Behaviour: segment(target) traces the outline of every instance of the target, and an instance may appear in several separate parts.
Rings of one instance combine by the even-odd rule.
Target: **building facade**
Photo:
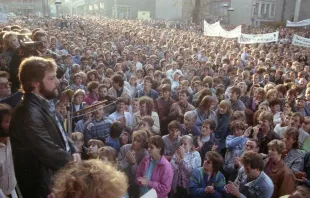
[[[164,20],[191,20],[194,8],[195,8],[195,0],[156,0],[156,19]]]
[[[48,11],[48,6],[47,8],[48,3],[48,0],[1,0],[1,4],[2,2],[4,5],[4,11],[7,12],[11,12],[19,15],[32,14],[36,14],[40,16],[42,16],[47,15]]]
[[[156,0],[142,0],[144,1],[138,0],[74,0],[72,8],[74,14],[94,15],[112,18],[125,19],[137,19],[138,13],[142,11],[149,13],[151,18],[155,18]]]
[[[284,0],[283,11],[283,21],[290,20],[290,21],[294,21],[294,17],[296,2],[296,0]],[[297,21],[305,20],[310,18],[310,11],[309,13],[310,5],[310,0],[301,0],[300,5],[299,15]]]

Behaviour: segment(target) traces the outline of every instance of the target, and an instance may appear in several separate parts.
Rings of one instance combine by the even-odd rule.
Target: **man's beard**
[[[51,100],[57,98],[59,94],[58,91],[57,86],[54,90],[53,88],[53,91],[50,91],[46,89],[43,83],[41,83],[39,91],[43,97],[47,99],[47,100]]]

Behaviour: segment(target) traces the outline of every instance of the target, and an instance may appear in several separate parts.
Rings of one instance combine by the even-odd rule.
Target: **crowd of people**
[[[175,27],[163,22],[104,19],[72,16],[65,18],[50,19],[26,18],[16,19],[1,27],[0,40],[0,191],[3,197],[75,198],[82,197],[137,198],[155,189],[158,198],[194,198],[219,197],[276,198],[280,197],[303,198],[310,196],[310,49],[291,45],[293,34],[309,37],[310,30],[301,28],[243,27],[243,33],[266,33],[279,31],[279,42],[259,44],[239,44],[237,40],[204,36],[201,27],[188,23]]]

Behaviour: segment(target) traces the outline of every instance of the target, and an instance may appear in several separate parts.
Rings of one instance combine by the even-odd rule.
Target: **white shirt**
[[[13,162],[12,151],[10,141],[8,137],[7,144],[0,143],[0,192],[2,189],[3,194],[7,195],[12,194],[15,189],[17,182],[15,176],[14,166]]]
[[[126,123],[126,127],[130,128],[131,130],[133,125],[133,120],[132,115],[128,112],[124,112],[124,114],[121,114],[116,111],[115,112],[108,116],[108,118],[110,118],[113,122],[118,120],[122,118],[123,117],[125,117]]]
[[[143,65],[139,62],[137,62],[136,65],[136,71],[140,69],[143,69]]]

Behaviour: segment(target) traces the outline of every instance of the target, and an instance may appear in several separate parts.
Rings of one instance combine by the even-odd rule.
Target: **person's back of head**
[[[128,185],[127,178],[125,174],[117,170],[113,165],[104,162],[100,160],[89,160],[76,163],[78,162],[70,162],[54,176],[53,183],[52,192],[55,198],[80,198],[84,197],[109,198],[119,198],[123,196],[126,192]]]
[[[113,123],[112,124],[110,128],[110,137],[114,139],[119,138],[124,128],[123,124],[121,122],[117,121],[116,121]]]

